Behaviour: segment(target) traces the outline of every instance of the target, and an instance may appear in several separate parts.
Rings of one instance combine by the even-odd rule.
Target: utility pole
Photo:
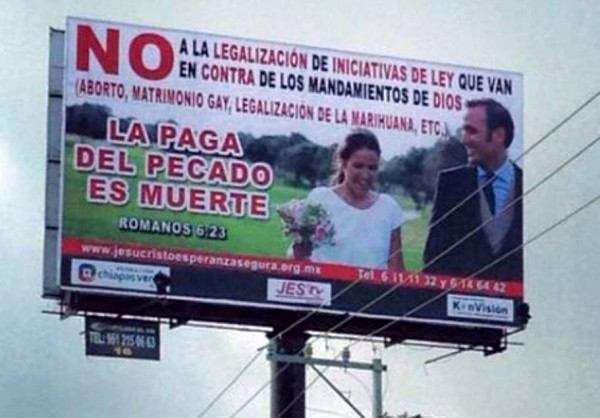
[[[269,350],[269,358],[271,361],[271,418],[305,418],[305,391],[306,369],[304,362],[289,363],[280,359],[290,356],[304,359],[303,350],[308,339],[309,335],[305,333],[284,333],[278,338],[274,338],[280,332],[274,331],[266,336],[272,341]]]
[[[349,350],[344,351],[342,360],[317,359],[305,354],[304,346],[309,336],[304,333],[300,335],[286,336],[281,339],[273,340],[272,338],[267,358],[271,363],[272,384],[271,389],[271,418],[305,418],[305,367],[307,363],[318,375],[361,418],[366,418],[362,413],[316,366],[348,368],[372,371],[373,379],[373,395],[372,418],[383,418],[382,391],[382,373],[388,369],[382,364],[381,359],[373,359],[372,363],[349,362]]]
[[[385,369],[385,367],[382,363],[381,359],[375,357],[372,364],[373,388],[373,392],[372,413],[374,418],[379,418],[383,416],[383,406],[382,377],[382,373]]]

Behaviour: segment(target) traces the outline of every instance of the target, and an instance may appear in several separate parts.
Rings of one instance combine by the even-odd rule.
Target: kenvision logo
[[[454,295],[450,294],[447,299],[447,314],[451,317],[480,319],[497,321],[510,322],[514,321],[514,305],[512,300],[495,298],[458,295]]]

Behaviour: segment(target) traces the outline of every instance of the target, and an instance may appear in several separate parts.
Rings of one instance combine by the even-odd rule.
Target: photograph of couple
[[[513,120],[508,110],[496,100],[486,98],[467,101],[460,137],[465,156],[464,163],[441,170],[437,176],[431,207],[421,212],[427,218],[425,231],[421,231],[424,241],[421,258],[423,271],[438,274],[492,278],[499,280],[521,280],[523,272],[522,238],[522,170],[508,157],[508,150],[513,140],[515,129]],[[311,216],[303,223],[304,233],[294,235],[293,216],[284,219],[286,235],[293,237],[287,254],[297,259],[308,259],[312,261],[402,271],[406,268],[403,246],[403,226],[410,220],[394,195],[377,191],[381,160],[381,149],[377,137],[369,130],[359,129],[349,133],[335,149],[333,165],[334,169],[330,184],[313,188],[303,202],[304,208],[311,209],[316,216]],[[279,212],[285,214],[285,205]]]

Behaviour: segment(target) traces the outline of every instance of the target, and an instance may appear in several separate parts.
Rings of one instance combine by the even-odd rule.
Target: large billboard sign
[[[514,73],[207,34],[74,18],[69,18],[66,30],[60,243],[60,289],[120,295],[164,293],[167,298],[209,303],[293,311],[350,312],[359,317],[393,319],[410,313],[405,320],[441,324],[476,324],[504,328],[521,324],[517,312],[523,302],[521,176],[519,159],[523,146],[522,76]],[[168,278],[168,286],[157,287],[156,277]]]

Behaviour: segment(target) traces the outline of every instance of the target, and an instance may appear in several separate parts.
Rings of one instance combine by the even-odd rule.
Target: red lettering
[[[114,151],[110,149],[101,148],[97,150],[97,154],[98,158],[97,165],[98,170],[103,171],[114,171],[115,168],[114,163]]]
[[[226,133],[224,137],[220,138],[216,131],[212,129],[206,129],[196,132],[190,126],[179,127],[173,124],[165,123],[161,123],[158,127],[158,146],[164,150],[172,146],[175,150],[181,151],[200,152],[211,155],[216,154],[227,156],[234,156],[239,157],[243,156],[243,151],[241,142],[235,133],[231,132]]]
[[[146,174],[145,172],[146,177],[152,178],[156,177],[158,172],[164,170],[164,159],[162,154],[150,153],[146,153],[146,161],[145,165],[146,169]]]
[[[121,205],[126,204],[129,198],[128,189],[128,183],[121,179],[112,179],[110,183],[110,193],[109,197],[112,204],[117,205]]]
[[[75,144],[74,161],[74,166],[75,170],[80,171],[89,171],[93,170],[94,166],[95,158],[95,149],[87,144]]]
[[[201,181],[205,174],[205,169],[206,163],[204,159],[200,157],[191,157],[188,163],[188,175],[190,179],[197,181]]]
[[[248,184],[249,178],[249,167],[247,163],[242,161],[232,160],[230,166],[230,182],[234,184],[239,187],[240,186],[244,186]]]
[[[186,203],[185,187],[171,186],[173,187],[167,187],[166,202],[168,208],[175,211],[179,211],[185,209]]]
[[[150,145],[148,136],[144,125],[139,121],[135,120],[131,122],[126,133],[120,131],[120,123],[119,119],[110,116],[107,120],[107,138],[109,142],[118,143],[121,145],[133,145],[148,146]]]
[[[243,156],[243,152],[241,144],[236,134],[232,132],[228,132],[225,137],[221,149],[221,153],[224,155]]]
[[[218,137],[215,131],[211,130],[206,130],[201,132],[199,139],[200,139],[200,147],[204,149],[208,153],[213,153],[217,151],[218,145]]]
[[[139,143],[142,145],[148,145],[148,141],[145,128],[141,122],[137,121],[133,121],[130,126],[127,139],[128,139],[128,143]]]
[[[249,212],[251,216],[264,219],[268,218],[268,195],[258,194],[252,194],[250,197],[250,205]]]
[[[214,159],[211,165],[207,181],[210,183],[220,182],[221,183],[227,183],[227,177],[226,170],[224,164],[222,160]]]
[[[232,201],[232,211],[235,216],[244,216],[244,207],[247,196],[244,192],[239,192],[231,191],[230,194],[230,198]]]
[[[87,200],[92,202],[99,203],[105,203],[107,200],[107,179],[102,177],[89,176],[87,184]]]
[[[191,211],[203,212],[206,206],[205,203],[205,193],[206,193],[205,189],[195,188],[191,188],[190,192],[189,207]]]
[[[167,176],[171,179],[185,179],[185,174],[183,168],[184,168],[184,164],[183,156],[175,155],[170,155],[168,159],[167,172]]]
[[[119,131],[119,119],[112,117],[107,118],[107,134],[108,132],[107,139],[111,142],[125,142],[125,135]]]
[[[114,205],[123,205],[127,203],[129,199],[128,186],[127,182],[122,179],[113,179],[95,176],[89,176],[87,183],[87,200],[91,202],[105,204],[109,202]]]
[[[128,161],[128,153],[124,150],[117,150],[117,173],[120,174],[131,175],[135,175],[136,171],[136,167]]]
[[[76,69],[80,71],[89,71],[90,67],[90,50],[104,71],[109,74],[118,74],[119,38],[119,29],[107,29],[106,34],[106,46],[104,49],[93,30],[89,25],[77,25],[77,42],[76,65]]]
[[[111,174],[135,175],[137,167],[128,161],[128,154],[126,150],[116,150],[111,148],[103,147],[94,148],[85,144],[76,144],[74,154],[74,166],[77,171],[91,171],[96,170],[99,172]]]
[[[253,166],[252,173],[252,181],[255,186],[259,188],[264,189],[268,188],[272,183],[273,178],[273,174],[272,170],[270,166],[264,163],[257,163]]]
[[[168,145],[171,141],[171,140],[175,138],[177,134],[177,128],[174,124],[163,123],[158,125],[158,129],[159,133],[158,137],[159,147],[164,148],[168,147]]]
[[[229,210],[227,206],[227,196],[225,192],[218,190],[216,190],[211,193],[211,196],[209,210],[211,213],[228,214]]]
[[[193,131],[189,127],[185,127],[182,132],[175,147],[176,149],[180,150],[184,150],[193,151],[195,148],[195,140]]]
[[[139,200],[140,207],[160,208],[164,207],[163,198],[163,192],[162,185],[158,183],[149,183],[139,182],[139,196],[138,200]]]
[[[155,81],[163,79],[169,75],[173,67],[174,61],[174,53],[170,44],[167,39],[157,34],[149,33],[137,35],[132,41],[129,52],[129,58],[131,67],[136,74],[146,79]],[[148,45],[153,45],[158,48],[159,54],[159,58],[158,65],[153,69],[146,66],[143,59],[143,51]]]
[[[127,175],[135,174],[136,168],[128,162],[128,153],[124,150],[117,150],[109,148],[105,148],[101,147],[96,150],[97,159],[96,164],[96,168],[99,172],[103,172],[113,174],[113,173]]]

